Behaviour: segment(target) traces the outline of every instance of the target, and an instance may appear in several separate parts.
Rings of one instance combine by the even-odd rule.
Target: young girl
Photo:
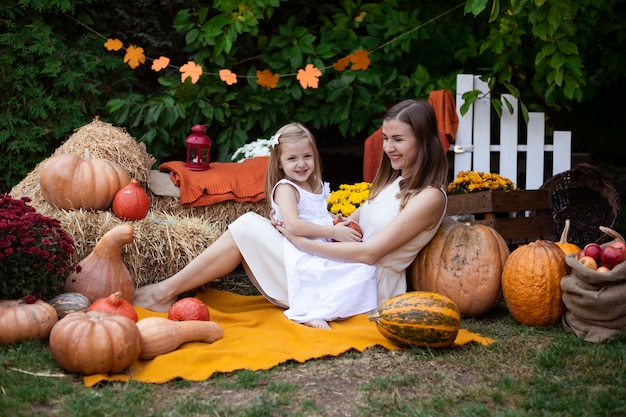
[[[296,236],[326,241],[361,242],[361,234],[347,226],[347,220],[334,225],[332,215],[328,212],[326,201],[330,192],[329,183],[322,183],[320,158],[312,134],[301,124],[293,123],[282,127],[273,137],[266,179],[266,196],[275,214],[274,218]],[[371,311],[377,307],[376,292],[375,267],[371,265],[356,263],[330,262],[326,259],[314,256],[299,250],[289,242],[285,242],[283,252],[287,279],[289,307],[284,314],[292,320],[312,327],[330,329],[328,322]]]

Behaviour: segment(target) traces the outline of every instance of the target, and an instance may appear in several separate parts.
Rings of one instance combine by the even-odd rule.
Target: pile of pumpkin
[[[484,225],[458,222],[446,217],[437,233],[428,245],[424,247],[407,272],[413,291],[388,300],[380,306],[378,314],[372,318],[377,322],[377,328],[386,337],[400,345],[410,345],[434,347],[448,347],[452,345],[457,335],[462,317],[478,317],[490,311],[504,299],[507,308],[515,320],[522,324],[532,326],[547,326],[556,324],[565,312],[560,283],[562,278],[568,274],[570,269],[566,263],[566,255],[580,252],[580,248],[567,242],[568,222],[559,241],[539,240],[521,245],[511,252],[506,242],[496,230]]]
[[[159,355],[171,352],[186,342],[195,341],[211,343],[224,337],[220,324],[210,320],[209,308],[199,299],[188,297],[175,302],[168,312],[168,317],[148,317],[140,320],[137,313],[131,304],[135,293],[135,284],[121,257],[121,249],[123,245],[132,241],[133,225],[121,224],[108,231],[97,243],[92,253],[79,263],[79,269],[68,276],[65,285],[65,292],[47,301],[37,300],[32,296],[17,300],[0,300],[0,345],[30,340],[47,339],[54,359],[67,371],[85,375],[104,373],[117,373],[127,368],[137,359],[152,359]]]

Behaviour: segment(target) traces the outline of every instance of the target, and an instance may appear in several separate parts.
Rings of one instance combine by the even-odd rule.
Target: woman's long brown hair
[[[398,120],[409,125],[417,140],[418,154],[415,165],[411,167],[409,176],[400,180],[400,192],[398,196],[401,200],[400,209],[404,208],[409,198],[418,193],[428,186],[441,187],[445,188],[448,172],[448,162],[439,138],[436,117],[434,110],[427,102],[409,99],[401,102],[388,109],[384,116],[383,121]],[[374,198],[383,189],[397,179],[401,172],[393,169],[389,157],[383,152],[382,161],[373,181],[369,198]]]

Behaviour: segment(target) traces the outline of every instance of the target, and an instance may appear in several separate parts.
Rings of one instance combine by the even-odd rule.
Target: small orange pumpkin
[[[147,194],[141,186],[138,180],[132,179],[128,184],[117,192],[113,200],[112,207],[113,212],[119,219],[132,221],[145,218],[150,208],[150,200]]]
[[[514,319],[523,324],[531,326],[547,326],[555,324],[561,317],[564,312],[564,305],[562,299],[561,278],[568,274],[568,270],[564,252],[553,242],[545,240],[538,240],[533,242],[520,246],[512,252],[505,263],[502,278],[502,287],[504,299],[508,309]]]
[[[43,196],[48,203],[58,208],[67,210],[79,208],[97,210],[106,210],[110,208],[116,192],[129,183],[130,179],[124,169],[114,162],[100,158],[84,159],[74,154],[61,154],[51,157],[44,163],[40,176],[40,186]]]
[[[570,227],[570,219],[565,219],[565,225],[563,230],[559,241],[554,243],[567,255],[574,253],[578,253],[582,250],[576,245],[568,242],[567,240]]]
[[[179,300],[171,306],[168,312],[168,319],[176,321],[198,320],[205,321],[210,321],[210,316],[209,309],[205,303],[198,299],[193,297],[187,297]]]
[[[99,311],[114,314],[119,314],[127,317],[131,319],[135,322],[138,322],[138,315],[131,304],[122,297],[121,291],[117,291],[109,296],[95,301],[88,309],[88,311]]]
[[[502,299],[501,281],[503,266],[510,253],[507,243],[496,230],[486,225],[465,223],[446,218],[433,238],[420,252],[415,260],[406,271],[414,290],[435,292],[450,298],[457,306],[464,317],[477,317],[494,308]]]

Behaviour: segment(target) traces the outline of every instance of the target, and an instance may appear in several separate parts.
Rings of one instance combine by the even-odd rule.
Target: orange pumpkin
[[[502,298],[501,282],[503,266],[510,252],[506,242],[496,230],[486,225],[463,223],[446,218],[429,244],[422,249],[413,263],[406,270],[414,290],[435,292],[450,298],[457,306],[464,317],[474,317],[482,315],[495,307]]]
[[[121,315],[105,313],[98,311],[76,312],[69,314],[55,325],[50,333],[49,346],[53,357],[61,367],[70,372],[85,375],[91,375],[101,373],[115,373],[120,372],[128,367],[138,358],[142,348],[142,337],[137,324],[130,319]]]
[[[91,304],[87,311],[99,311],[114,314],[119,314],[127,317],[131,319],[135,322],[138,322],[138,315],[131,304],[122,297],[121,291],[117,291],[109,296],[98,300]]]
[[[206,304],[200,300],[194,297],[187,297],[179,300],[171,306],[168,312],[168,319],[176,321],[186,321],[191,320],[210,321],[210,315],[209,310]]]
[[[90,254],[79,263],[76,271],[69,274],[65,281],[64,290],[68,292],[78,292],[87,297],[92,303],[117,291],[121,291],[122,297],[132,303],[135,292],[135,281],[123,261],[122,256],[123,245],[133,242],[134,227],[130,224],[126,223],[114,227],[102,236]]]
[[[568,242],[567,240],[570,227],[570,220],[566,219],[564,228],[559,241],[554,243],[567,255],[574,253],[578,253],[582,250],[576,245]]]
[[[58,208],[67,210],[79,208],[97,210],[106,210],[110,208],[117,191],[128,184],[130,179],[124,169],[112,161],[100,158],[86,159],[74,154],[60,154],[51,157],[45,162],[42,168],[40,178],[40,186],[43,196],[48,203]]]
[[[503,295],[508,309],[514,319],[523,324],[534,326],[546,326],[556,324],[564,312],[564,305],[562,301],[561,278],[568,274],[568,269],[564,252],[553,242],[545,240],[539,240],[520,246],[513,251],[505,263],[502,278]]]
[[[114,197],[112,204],[112,210],[116,216],[123,220],[140,220],[145,218],[150,208],[150,200],[147,194],[141,186],[138,180],[132,179],[129,184],[119,190]]]
[[[0,345],[10,344],[30,340],[44,339],[48,338],[51,330],[58,320],[56,310],[49,304],[41,300],[29,300],[27,296],[25,299],[11,300],[0,300]]]

